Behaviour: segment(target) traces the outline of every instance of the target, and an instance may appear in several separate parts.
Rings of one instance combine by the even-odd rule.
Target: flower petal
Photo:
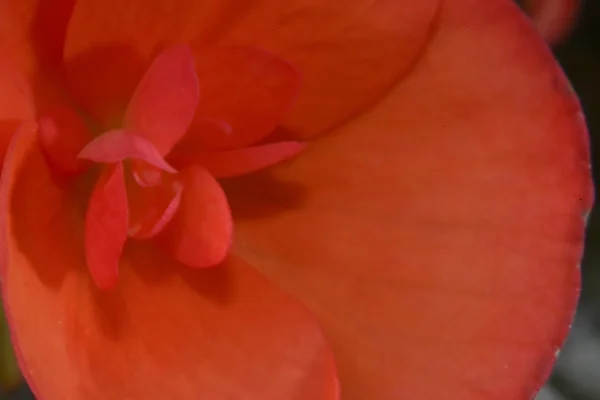
[[[222,44],[247,45],[265,49],[287,60],[299,70],[304,82],[302,92],[286,123],[286,129],[308,135],[323,131],[376,102],[413,63],[420,53],[432,26],[440,0],[426,0],[414,2],[391,0],[351,0],[342,2],[317,0],[257,0],[240,5],[239,0],[209,0],[200,2],[193,0],[158,1],[140,0],[128,1],[126,8],[120,0],[79,0],[76,5],[67,35],[65,54],[70,84],[74,92],[86,107],[105,121],[125,104],[133,89],[131,82],[137,82],[157,50],[172,43],[192,43],[197,55],[209,47]]]
[[[273,168],[270,172],[238,179],[226,187],[236,224],[233,250],[311,308],[330,338],[339,367],[342,390],[347,399],[530,399],[543,383],[567,333],[577,299],[584,220],[592,201],[587,134],[577,101],[546,46],[514,4],[507,1],[456,0],[444,2],[437,31],[421,61],[379,106],[329,136],[318,138],[295,162]]]
[[[33,96],[31,87],[13,60],[4,54],[0,54],[0,163],[3,159],[7,148],[14,133],[18,128],[23,120],[34,118],[35,109]]]
[[[169,156],[169,162],[177,167],[193,164],[197,164],[201,165],[209,171],[211,175],[217,178],[224,178],[247,174],[269,167],[296,156],[306,148],[306,143],[296,142],[279,142],[233,150],[213,151],[208,152],[192,148],[181,147],[180,151],[176,151]]]
[[[93,137],[91,133],[79,116],[70,107],[64,106],[58,106],[50,110],[46,111],[42,117],[38,120],[39,127],[38,132],[39,142],[47,161],[52,169],[61,175],[74,176],[84,171],[90,163],[77,157],[86,145]]]
[[[163,174],[159,169],[157,172],[162,175],[159,182],[153,186],[147,185],[140,185],[137,180],[128,184],[128,198],[130,206],[130,217],[128,235],[136,239],[147,239],[156,235],[171,221],[178,209],[180,204],[183,187],[181,183],[175,176]]]
[[[4,169],[0,194],[0,273],[3,299],[21,366],[37,398],[48,400],[79,399],[88,400],[174,398],[184,400],[208,399],[315,400],[337,400],[336,378],[331,354],[317,326],[304,309],[239,259],[232,259],[218,268],[207,270],[190,270],[140,244],[126,248],[117,288],[113,291],[98,291],[90,282],[80,251],[72,243],[77,236],[63,230],[72,208],[52,209],[61,194],[54,186],[33,132],[14,142]],[[36,221],[33,216],[53,218]],[[58,275],[64,276],[60,283],[53,279]],[[51,256],[39,250],[52,250]]]
[[[272,54],[252,47],[229,46],[210,49],[198,55],[196,65],[198,76],[203,92],[203,98],[199,105],[196,119],[191,131],[200,137],[205,149],[240,148],[256,143],[270,134],[281,121],[296,99],[300,90],[301,78],[297,70],[288,63]],[[231,135],[222,135],[222,129],[209,129],[215,125],[205,123],[215,121],[226,121],[231,128]]]
[[[179,45],[169,48],[158,55],[140,82],[129,104],[124,121],[125,129],[136,132],[154,145],[164,157],[186,132],[192,122],[199,100],[199,92],[198,81],[194,67],[193,55],[188,47]]]
[[[92,192],[88,205],[85,222],[85,251],[87,264],[93,280],[99,289],[113,289],[117,284],[120,258],[126,241],[129,217],[128,206],[123,167],[121,163],[105,166]]]
[[[41,63],[45,68],[57,59],[61,60],[67,25],[75,0],[54,0],[51,5],[47,1],[33,0],[5,0],[0,3],[0,48],[11,60],[15,61],[19,68],[29,76]]]
[[[49,105],[55,104],[57,100],[64,101],[64,92],[60,86],[61,70],[67,23],[71,15],[75,0],[54,0],[50,2],[42,0],[2,0],[0,4],[0,53],[11,60],[32,87],[35,94],[35,102],[38,109],[42,109]]]
[[[180,172],[179,176],[184,188],[178,213],[157,238],[159,242],[168,252],[175,259],[191,267],[200,268],[215,266],[224,260],[230,248],[233,228],[230,210],[227,200],[219,183],[202,166],[192,166]]]
[[[112,130],[97,137],[85,146],[79,154],[79,158],[90,160],[95,162],[108,163],[117,163],[129,158],[137,160],[142,160],[155,167],[174,174],[177,171],[165,161],[155,146],[149,141],[136,133],[132,133],[126,130]]]

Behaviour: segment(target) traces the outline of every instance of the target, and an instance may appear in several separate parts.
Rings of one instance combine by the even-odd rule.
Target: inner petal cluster
[[[273,116],[278,113],[266,113],[268,120],[258,124],[264,131],[243,131],[243,137],[237,137],[235,126],[240,126],[244,121],[215,118],[214,112],[204,116],[200,103],[201,81],[211,76],[198,76],[193,53],[185,46],[175,46],[165,50],[156,57],[141,80],[130,101],[120,128],[108,130],[96,136],[88,129],[81,116],[70,107],[59,106],[38,122],[39,142],[50,168],[65,184],[69,184],[91,168],[99,169],[99,174],[88,201],[85,218],[85,255],[89,271],[96,285],[103,290],[117,286],[120,258],[127,240],[150,240],[177,260],[191,267],[202,268],[215,266],[223,261],[229,250],[233,233],[233,221],[226,197],[217,179],[251,173],[295,156],[304,149],[306,144],[292,141],[261,143],[274,128]],[[261,65],[270,64],[276,66],[276,73],[290,80],[289,88],[298,87],[299,78],[295,70],[273,56],[260,51],[247,48],[229,48],[229,52],[243,52],[246,59],[253,60],[247,54],[253,54]],[[243,104],[225,104],[221,106],[223,116],[244,114],[227,108],[245,109]],[[252,116],[254,123],[261,116]],[[244,98],[238,93],[235,98]]]

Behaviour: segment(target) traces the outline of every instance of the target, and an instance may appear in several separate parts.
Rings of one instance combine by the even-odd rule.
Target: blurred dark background
[[[586,251],[582,265],[583,287],[581,300],[571,334],[559,356],[552,378],[535,400],[600,400],[600,211],[596,210],[590,216],[587,236]],[[578,22],[573,31],[565,40],[555,46],[555,53],[580,97],[590,131],[595,178],[600,176],[600,0],[588,0],[584,2]],[[0,393],[0,400],[29,400],[33,398],[24,387],[8,395]]]

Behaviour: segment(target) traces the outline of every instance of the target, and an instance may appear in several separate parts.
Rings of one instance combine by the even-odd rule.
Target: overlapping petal
[[[233,223],[227,199],[220,185],[208,171],[201,166],[195,165],[181,171],[179,177],[184,188],[178,212],[157,238],[159,242],[173,258],[189,266],[196,268],[203,268],[216,266],[225,259],[231,246],[233,233]]]
[[[479,399],[529,398],[543,380],[566,331],[576,297],[583,216],[591,202],[586,141],[576,102],[539,41],[509,1],[445,1],[431,45],[421,54],[440,0],[401,2],[394,0],[327,2],[321,0],[257,1],[240,8],[239,1],[152,1],[80,0],[70,25],[65,56],[69,87],[91,115],[108,127],[120,120],[137,82],[158,50],[172,43],[192,41],[196,57],[214,45],[247,44],[271,50],[298,67],[307,84],[284,126],[305,138],[339,123],[378,100],[411,66],[412,74],[376,108],[310,147],[303,158],[268,173],[226,184],[239,223],[235,251],[309,306],[324,328],[339,362],[344,399],[441,398]],[[21,361],[35,390],[53,399],[76,398],[96,399],[164,397],[191,398],[330,399],[336,397],[335,374],[322,337],[305,313],[238,258],[232,258],[213,271],[189,270],[136,242],[124,250],[119,288],[113,293],[98,293],[88,277],[83,250],[83,198],[55,186],[34,138],[34,127],[25,126],[10,155],[0,189],[0,280]],[[231,235],[225,197],[205,170],[194,167],[185,176],[196,183],[181,205],[193,218],[171,221],[171,237],[208,237],[209,229],[199,229],[209,213],[221,239]],[[23,45],[31,38],[29,26],[49,28],[52,24],[35,24],[43,2],[27,7],[2,1],[15,42],[0,45],[19,66],[59,60],[65,18],[60,17],[50,41],[36,50]],[[166,248],[180,260],[198,266],[223,258],[228,241],[208,241],[207,252],[190,251],[193,241],[166,242]],[[211,200],[217,211],[190,206],[196,199]],[[58,10],[61,17],[69,10],[67,1]],[[47,360],[52,360],[53,374],[47,374]]]
[[[92,134],[80,117],[72,108],[63,105],[59,105],[45,112],[38,120],[38,133],[39,143],[50,167],[59,175],[72,177],[84,172],[87,167],[89,167],[87,160],[83,160],[77,156],[83,149],[93,138]]]
[[[133,175],[128,185],[127,195],[130,206],[130,210],[128,235],[136,239],[148,239],[158,234],[172,219],[178,210],[181,200],[183,188],[182,184],[177,176],[164,173],[160,170],[155,170],[157,173],[157,182],[152,185],[140,185]]]
[[[242,4],[237,0],[212,0],[199,2],[194,0],[158,1],[139,0],[129,1],[125,7],[120,0],[80,0],[76,4],[67,34],[65,59],[71,90],[94,116],[108,124],[116,122],[139,80],[157,51],[166,44],[181,42],[191,43],[198,58],[205,49],[218,45],[249,45],[270,51],[294,65],[301,73],[304,83],[299,99],[285,124],[288,129],[306,136],[320,132],[372,104],[409,68],[420,53],[433,24],[440,0],[409,2],[393,0],[356,0],[341,2],[317,0],[272,1],[262,0]]]
[[[93,161],[101,163],[113,163],[120,162],[126,159],[133,159],[138,161],[142,161],[153,167],[172,173],[177,172],[162,157],[159,151],[154,144],[136,132],[130,132],[126,130],[112,130],[99,136],[94,139],[83,148],[79,154],[79,158]]]
[[[175,166],[182,165],[198,164],[204,166],[215,178],[225,178],[248,174],[266,168],[293,157],[297,155],[307,147],[307,143],[288,141],[282,142],[272,143],[231,150],[213,151],[207,151],[201,148],[194,147],[178,146],[174,152],[169,157],[169,162]]]
[[[32,90],[25,77],[21,72],[17,63],[3,53],[0,53],[0,93],[3,93],[0,97],[0,160],[2,160],[12,136],[24,119],[30,119],[34,117],[35,110]]]
[[[82,214],[76,193],[66,192],[54,184],[44,158],[37,145],[35,126],[26,125],[13,142],[4,167],[0,192],[0,272],[3,297],[21,365],[35,393],[43,400],[83,399],[98,400],[131,398],[224,399],[278,399],[336,400],[337,384],[331,355],[318,328],[302,307],[287,297],[240,259],[232,258],[218,268],[205,271],[187,269],[151,247],[135,243],[124,250],[118,286],[114,291],[98,291],[89,278],[83,255]]]
[[[172,47],[164,51],[155,59],[137,87],[129,104],[125,115],[124,124],[125,129],[137,132],[156,147],[161,155],[165,156],[184,135],[192,122],[198,103],[200,95],[193,57],[188,47],[180,45]]]
[[[584,216],[591,206],[592,194],[586,131],[577,101],[546,47],[514,4],[507,1],[456,0],[443,3],[438,29],[421,61],[379,106],[328,136],[319,138],[293,163],[276,167],[272,172],[236,180],[226,187],[236,220],[234,250],[303,302],[316,314],[334,348],[340,372],[343,399],[530,399],[546,378],[572,318],[578,292]]]
[[[119,265],[123,249],[127,239],[127,233],[129,221],[129,212],[125,182],[124,169],[122,163],[112,164],[103,168],[101,174],[94,187],[89,200],[85,220],[85,236],[84,245],[87,265],[94,283],[101,289],[112,289],[117,285]]]
[[[239,148],[253,144],[268,136],[282,120],[299,95],[302,81],[300,73],[288,62],[276,55],[252,47],[236,46],[225,46],[210,49],[199,54],[196,63],[196,68],[204,96],[199,106],[191,133],[199,135],[205,149]],[[230,135],[223,135],[222,129],[210,122],[215,121],[227,121],[231,130]]]

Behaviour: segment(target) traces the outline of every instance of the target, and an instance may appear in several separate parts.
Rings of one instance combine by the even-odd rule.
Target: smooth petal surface
[[[71,14],[75,0],[54,0],[50,1],[40,0],[0,0],[0,55],[5,56],[13,62],[26,79],[35,95],[35,103],[39,110],[53,105],[58,101],[64,101],[63,92],[60,86],[60,79],[63,49],[67,24]]]
[[[143,0],[128,1],[126,6],[119,0],[79,0],[76,5],[67,35],[65,57],[69,80],[73,92],[92,113],[103,121],[113,121],[119,110],[124,108],[129,97],[157,50],[173,43],[192,43],[197,55],[213,45],[247,45],[265,49],[283,58],[299,70],[304,82],[300,96],[285,125],[289,130],[308,135],[325,130],[377,101],[412,64],[420,52],[434,22],[439,0],[408,2],[393,0],[353,0],[341,2],[317,0],[258,0],[240,5],[239,0],[177,0],[168,2]]]
[[[37,6],[38,0],[27,0],[20,2],[9,0],[2,0],[0,3],[0,51],[4,57],[14,63],[16,67],[22,71],[26,71],[25,75],[29,76],[37,66],[37,59],[34,48],[30,44],[29,32],[34,23],[35,10]]]
[[[306,148],[307,144],[299,142],[279,142],[233,150],[213,151],[206,152],[199,149],[181,149],[181,151],[170,155],[169,162],[177,167],[194,164],[199,164],[209,171],[211,175],[217,178],[224,178],[247,174],[269,167],[296,156]]]
[[[85,252],[87,264],[94,283],[101,289],[113,289],[117,284],[120,258],[127,238],[129,218],[128,205],[124,174],[124,169],[121,163],[105,166],[90,196],[85,221]]]
[[[191,270],[144,246],[125,247],[117,290],[106,292],[97,291],[90,280],[82,254],[83,244],[81,233],[73,229],[73,204],[64,205],[69,196],[55,186],[36,142],[35,130],[29,130],[14,141],[4,166],[0,191],[0,273],[3,299],[21,365],[37,397],[44,400],[106,400],[168,398],[187,400],[208,399],[223,400],[240,399],[273,400],[288,399],[313,400],[336,400],[337,383],[330,353],[318,328],[301,306],[291,300],[250,267],[238,259],[232,259],[218,268],[203,271]]]
[[[127,228],[129,221],[129,208],[127,204],[127,193],[125,189],[125,179],[122,163],[120,163],[115,165],[109,165],[104,167],[92,192],[85,217],[85,258],[95,284],[101,289],[112,289],[116,286],[119,275],[119,263],[127,237]]]
[[[105,133],[95,138],[83,148],[79,154],[79,158],[85,159],[101,163],[116,163],[128,159],[141,160],[155,167],[174,174],[177,171],[165,161],[156,147],[148,140],[142,136],[125,130],[114,130]]]
[[[443,399],[454,400],[529,400],[546,379],[572,319],[578,293],[584,219],[591,206],[592,196],[587,135],[578,102],[547,48],[522,13],[509,1],[456,0],[444,2],[437,31],[422,59],[410,74],[378,107],[328,136],[317,139],[298,159],[265,173],[231,182],[226,188],[237,227],[233,250],[306,304],[317,316],[335,350],[344,400]]]
[[[23,120],[33,118],[35,110],[32,89],[22,73],[19,71],[18,66],[13,60],[4,54],[0,53],[0,161],[3,160],[4,155],[14,132],[18,129]]]
[[[178,212],[157,238],[159,242],[167,251],[175,259],[189,266],[197,268],[211,267],[215,266],[224,260],[230,248],[233,232],[233,224],[227,199],[220,185],[210,173],[201,166],[192,166],[180,172],[178,177],[184,188]]]
[[[211,49],[198,55],[196,65],[198,76],[203,92],[203,98],[199,105],[191,132],[199,136],[205,149],[239,148],[258,142],[272,132],[282,120],[298,96],[301,86],[301,77],[298,71],[284,60],[272,54],[252,47],[227,46]],[[211,121],[226,121],[231,129],[231,135],[222,135],[223,131]]]
[[[199,92],[198,81],[194,67],[193,55],[187,46],[180,45],[169,48],[158,55],[140,82],[129,104],[124,121],[125,129],[136,132],[153,144],[164,157],[171,149],[184,135],[192,122],[199,100]]]

